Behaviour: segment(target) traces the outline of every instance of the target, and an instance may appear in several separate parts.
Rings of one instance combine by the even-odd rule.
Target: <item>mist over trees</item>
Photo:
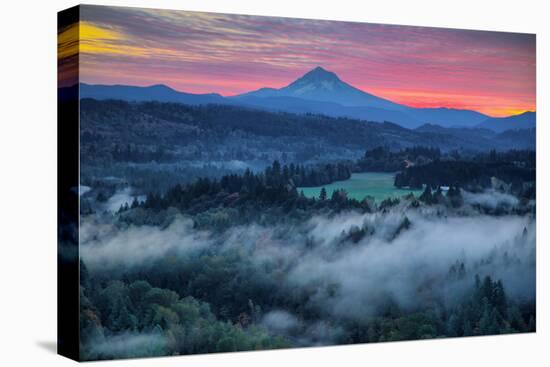
[[[378,202],[349,199],[344,191],[336,191],[329,197],[305,198],[292,182],[313,177],[308,170],[317,170],[317,176],[338,179],[338,171],[350,174],[345,165],[325,165],[307,168],[274,162],[262,172],[227,175],[218,180],[203,178],[189,184],[175,186],[164,193],[149,193],[143,201],[135,200],[115,213],[90,213],[82,218],[82,356],[89,359],[228,351],[369,342],[526,332],[535,330],[535,221],[532,200],[494,191],[470,193],[454,185],[445,191],[427,186],[418,198],[413,195]]]
[[[532,331],[534,327],[535,226],[533,218],[510,214],[497,219],[478,212],[472,207],[456,208],[419,204],[413,199],[402,199],[380,212],[339,211],[319,216],[311,212],[310,218],[279,224],[247,224],[227,227],[223,230],[197,228],[192,218],[177,214],[167,224],[139,226],[128,223],[120,217],[84,218],[82,230],[82,287],[85,340],[83,347],[90,359],[128,356],[129,350],[103,350],[103,341],[123,335],[144,335],[155,340],[155,350],[141,349],[140,355],[152,355],[275,348],[291,346],[385,341]],[[138,206],[125,213],[144,210]],[[488,239],[486,233],[495,233]]]

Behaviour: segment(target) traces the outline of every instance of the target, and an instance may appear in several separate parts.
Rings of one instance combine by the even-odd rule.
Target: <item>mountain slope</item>
[[[288,112],[301,114],[305,113],[320,114],[332,117],[344,117],[363,120],[379,122],[390,121],[408,128],[421,125],[421,122],[413,118],[404,111],[392,110],[359,106],[345,106],[335,103],[303,99],[295,97],[283,96],[272,96],[258,97],[253,95],[240,97],[236,102],[240,105],[254,107],[267,110],[274,111]]]
[[[484,121],[490,117],[476,111],[460,109],[448,108],[412,108],[408,110],[409,114],[413,116],[417,120],[421,121],[425,124],[436,124],[447,127],[474,127],[483,121]]]
[[[279,89],[271,88],[263,88],[250,92],[232,97],[230,97],[241,102],[247,102],[266,107],[268,101],[260,102],[258,98],[288,97],[299,98],[304,108],[309,110],[311,105],[306,108],[307,101],[316,101],[331,104],[322,106],[319,110],[310,112],[324,113],[333,116],[344,116],[379,122],[388,121],[395,122],[407,128],[414,128],[427,123],[437,124],[445,127],[462,126],[472,127],[487,119],[488,116],[475,111],[446,108],[413,108],[384,99],[358,89],[343,81],[334,73],[320,67],[316,67],[285,87]],[[292,101],[293,108],[285,111],[296,112],[298,101]],[[286,106],[278,104],[279,109]]]
[[[405,110],[405,106],[387,100],[362,91],[344,82],[334,73],[326,70],[320,67],[316,67],[285,87],[279,89],[267,88],[263,88],[257,91],[250,92],[240,96],[272,97],[279,96],[294,97],[302,99],[335,103],[345,106],[355,106],[379,108],[393,110]]]
[[[507,117],[497,118],[490,118],[482,122],[476,126],[483,128],[490,129],[496,132],[503,132],[507,130],[520,129],[531,129],[536,127],[536,112],[532,112],[528,111],[521,114],[511,116]]]

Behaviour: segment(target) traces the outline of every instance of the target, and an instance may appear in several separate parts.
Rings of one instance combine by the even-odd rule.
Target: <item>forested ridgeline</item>
[[[166,214],[166,210],[173,208],[193,217],[197,226],[204,225],[224,228],[228,226],[262,220],[277,222],[309,217],[317,211],[340,211],[346,209],[356,209],[362,211],[371,211],[372,203],[348,198],[345,191],[334,191],[329,198],[325,191],[317,198],[306,198],[297,187],[318,186],[351,177],[351,169],[349,164],[329,164],[312,167],[291,164],[282,166],[277,160],[262,172],[256,174],[247,169],[242,175],[234,174],[223,176],[220,180],[201,178],[184,185],[177,184],[169,189],[163,194],[152,192],[147,195],[144,201],[138,201],[136,197],[132,203],[123,205],[120,209],[121,219],[134,223],[147,223],[151,220],[155,221],[155,213],[161,212]]]
[[[85,163],[103,164],[107,162],[125,159],[131,162],[144,162],[150,160],[171,161],[175,159],[261,159],[271,161],[282,158],[276,152],[286,152],[289,162],[300,163],[317,158],[316,154],[352,157],[355,153],[385,145],[393,150],[422,145],[449,151],[454,149],[481,151],[492,149],[534,148],[534,140],[526,144],[500,139],[493,132],[471,130],[466,138],[461,134],[457,135],[458,130],[441,128],[436,131],[406,129],[390,122],[380,123],[344,118],[335,118],[321,115],[272,112],[233,106],[213,105],[195,106],[173,103],[148,102],[134,103],[112,100],[82,99],[80,105],[82,158]],[[158,151],[162,145],[165,151]],[[131,145],[129,153],[127,145]]]
[[[395,187],[410,187],[417,188],[427,185],[433,188],[441,186],[458,186],[471,190],[480,190],[497,187],[510,191],[519,196],[534,198],[535,192],[534,188],[536,163],[534,151],[510,151],[499,153],[492,151],[487,154],[478,154],[466,160],[459,156],[455,159],[441,160],[437,159],[422,165],[411,165],[395,176]]]
[[[301,144],[313,145],[323,143],[331,149],[336,146],[362,149],[383,143],[392,144],[388,139],[392,134],[401,137],[403,144],[423,141],[423,133],[415,132],[390,123],[385,124],[341,118],[333,118],[320,115],[281,113],[236,107],[218,105],[194,106],[172,103],[145,102],[141,103],[131,103],[120,101],[100,101],[84,98],[81,102],[82,140],[85,147],[92,146],[97,154],[110,153],[114,144],[132,144],[136,146],[209,146],[229,141],[228,138],[239,138],[254,147],[254,139],[260,139],[264,145],[264,151],[282,141],[291,145],[287,148],[293,152],[297,151]],[[225,144],[224,149],[243,148],[230,144]]]

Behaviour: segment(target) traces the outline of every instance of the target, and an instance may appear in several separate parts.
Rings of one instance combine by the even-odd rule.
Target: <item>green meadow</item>
[[[331,184],[317,187],[308,187],[298,188],[298,190],[303,192],[306,197],[319,197],[322,186],[326,189],[328,199],[335,190],[344,189],[347,193],[349,197],[359,200],[363,200],[366,196],[370,196],[374,198],[379,202],[389,197],[400,197],[412,192],[416,195],[420,194],[422,190],[399,189],[394,186],[394,173],[368,172],[364,173],[354,173],[349,180],[335,182]]]

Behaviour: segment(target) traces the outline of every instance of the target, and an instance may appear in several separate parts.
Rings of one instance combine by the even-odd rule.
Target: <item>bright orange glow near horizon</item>
[[[473,110],[495,117],[502,117],[520,114],[529,111],[535,111],[535,106],[531,103],[527,101],[522,101],[516,97],[512,96],[503,96],[498,101],[493,97],[489,97],[481,95],[449,93],[434,93],[427,91],[388,90],[382,89],[376,89],[371,92],[380,97],[391,100],[398,103],[417,108],[436,108],[438,107]],[[497,107],[487,108],[487,105],[497,105],[506,106],[501,108]]]
[[[165,84],[177,90],[192,93],[219,93],[226,96],[248,92],[263,87],[279,88],[287,85],[314,67],[319,66],[336,73],[343,81],[364,91],[412,107],[443,107],[475,110],[491,116],[504,116],[535,110],[536,68],[535,35],[525,34],[310,20],[128,8],[89,6],[81,6],[80,39],[80,81],[92,84],[121,84],[145,86],[156,84]]]

